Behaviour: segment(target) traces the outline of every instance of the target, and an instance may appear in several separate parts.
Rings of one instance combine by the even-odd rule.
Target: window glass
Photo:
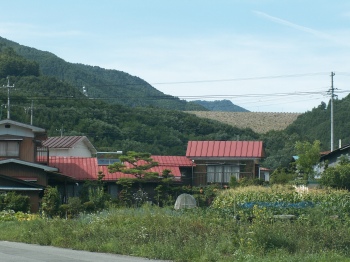
[[[0,141],[0,156],[19,156],[19,142],[17,141]]]
[[[231,176],[235,176],[238,180],[239,178],[239,166],[235,165],[209,165],[211,166],[207,166],[207,182],[210,183],[229,183],[231,178]]]

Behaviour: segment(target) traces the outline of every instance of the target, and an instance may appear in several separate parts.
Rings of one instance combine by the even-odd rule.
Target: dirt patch
[[[199,117],[211,119],[234,126],[240,128],[250,128],[254,131],[258,133],[265,133],[271,130],[283,130],[292,123],[296,120],[300,113],[276,113],[254,112],[225,112],[203,111],[185,111],[188,113],[194,114]]]

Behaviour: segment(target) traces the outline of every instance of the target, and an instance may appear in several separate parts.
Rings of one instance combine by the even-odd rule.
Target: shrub
[[[280,169],[277,169],[271,174],[270,179],[270,183],[273,184],[286,184],[290,182],[291,181],[295,181],[296,175],[295,173],[291,173],[287,171],[287,170],[283,168],[278,168]]]
[[[95,207],[96,208],[94,203],[92,201],[88,201],[84,203],[83,204],[83,210],[87,212],[91,212],[95,211]]]
[[[2,210],[12,210],[16,212],[20,211],[23,212],[28,212],[30,209],[30,200],[28,196],[24,196],[16,193],[14,192],[7,192],[9,193],[2,194],[0,198],[0,206]]]
[[[28,212],[30,209],[30,200],[28,196],[25,196],[17,194],[13,192],[10,192],[6,194],[6,196],[5,201],[7,205],[7,208],[15,211],[16,212],[20,212],[18,211],[24,212]]]
[[[57,188],[55,187],[48,186],[45,190],[44,192],[44,196],[42,200],[42,210],[44,214],[45,215],[50,217],[58,215],[60,202],[60,196]]]

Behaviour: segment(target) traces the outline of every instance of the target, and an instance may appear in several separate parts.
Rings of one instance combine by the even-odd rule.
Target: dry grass
[[[258,133],[265,133],[271,130],[283,130],[292,123],[296,120],[300,113],[276,113],[254,112],[225,112],[203,111],[187,111],[187,113],[191,113],[197,115],[198,117],[211,119],[215,120],[240,128],[250,128],[254,131]]]

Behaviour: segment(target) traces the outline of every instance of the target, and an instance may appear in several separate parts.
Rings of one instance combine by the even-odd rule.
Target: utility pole
[[[31,113],[30,124],[33,125],[33,99],[31,102]]]
[[[10,119],[10,88],[14,88],[14,85],[10,86],[9,77],[7,77],[8,82],[7,85],[8,86],[4,86],[3,84],[3,88],[7,88],[8,90],[8,96],[7,111],[7,119]]]
[[[333,100],[335,96],[334,93],[333,76],[336,74],[333,72],[331,72],[331,89],[329,90],[331,95],[331,153],[334,149],[334,126],[333,109]]]

